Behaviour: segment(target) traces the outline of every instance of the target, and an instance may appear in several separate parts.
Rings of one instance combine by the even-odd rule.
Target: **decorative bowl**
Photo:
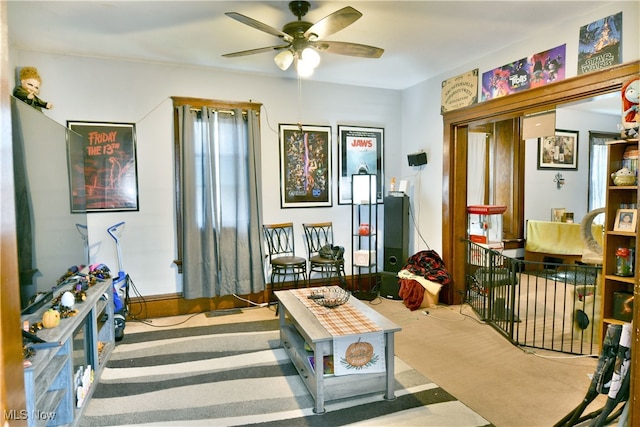
[[[341,288],[333,288],[323,287],[318,290],[313,292],[309,298],[313,300],[317,304],[324,307],[331,308],[335,308],[340,306],[344,304],[349,300],[350,296],[349,292]]]
[[[613,179],[614,185],[619,186],[630,186],[635,185],[636,181],[636,179],[635,175],[620,175],[613,177]]]

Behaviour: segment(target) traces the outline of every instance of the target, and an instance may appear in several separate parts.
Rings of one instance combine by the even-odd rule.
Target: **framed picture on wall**
[[[551,211],[551,221],[554,222],[563,222],[563,218],[565,214],[566,210],[566,208],[552,208]]]
[[[578,131],[564,130],[556,130],[555,135],[542,137],[538,139],[538,157],[537,168],[551,170],[577,170],[578,152]]]
[[[315,207],[332,207],[332,159],[331,126],[294,125],[279,124],[280,154],[280,192],[282,208]]]
[[[67,127],[79,135],[81,139],[80,144],[69,144],[68,150],[69,162],[72,212],[138,211],[138,191],[135,123],[122,123],[67,121]]]
[[[637,218],[637,209],[618,209],[616,215],[614,226],[614,231],[635,232],[636,228]]]
[[[352,174],[369,174],[376,175],[376,203],[382,203],[384,190],[384,161],[383,157],[384,149],[384,128],[362,127],[338,125],[339,147],[339,184],[338,188],[339,196],[339,204],[352,204],[351,186]]]

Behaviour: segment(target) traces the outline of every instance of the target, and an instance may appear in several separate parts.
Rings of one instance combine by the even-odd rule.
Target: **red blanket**
[[[419,308],[422,304],[424,297],[425,288],[418,282],[414,280],[410,279],[399,279],[400,286],[399,295],[403,300],[406,307],[413,311]]]
[[[419,252],[409,258],[403,269],[415,274],[423,277],[428,280],[444,285],[451,283],[452,279],[439,255],[434,250],[428,250]],[[399,279],[400,286],[399,295],[403,300],[404,304],[413,311],[419,308],[423,303],[425,289],[420,283],[414,280],[406,279]]]

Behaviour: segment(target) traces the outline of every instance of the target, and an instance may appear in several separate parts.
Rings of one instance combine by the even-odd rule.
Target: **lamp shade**
[[[352,204],[363,204],[376,203],[377,193],[376,175],[370,174],[354,174],[352,177]]]
[[[308,77],[312,75],[314,70],[314,68],[310,66],[310,63],[305,61],[301,59],[297,59],[296,64],[296,69],[300,77]]]
[[[298,52],[296,63],[296,68],[299,76],[304,77],[308,77],[312,75],[315,68],[319,65],[320,59],[320,55],[312,48],[305,48],[302,52]]]
[[[275,56],[274,61],[279,68],[284,71],[288,69],[292,63],[294,59],[294,55],[291,51],[287,49],[282,51]]]
[[[312,48],[308,48],[303,49],[301,56],[303,61],[307,64],[312,68],[314,69],[319,65],[320,61],[320,56],[318,52]]]

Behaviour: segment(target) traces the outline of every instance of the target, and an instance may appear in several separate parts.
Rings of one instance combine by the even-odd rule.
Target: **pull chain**
[[[299,73],[297,77],[298,81],[298,122],[297,124],[300,131],[302,131],[301,113],[302,109],[302,80]]]

